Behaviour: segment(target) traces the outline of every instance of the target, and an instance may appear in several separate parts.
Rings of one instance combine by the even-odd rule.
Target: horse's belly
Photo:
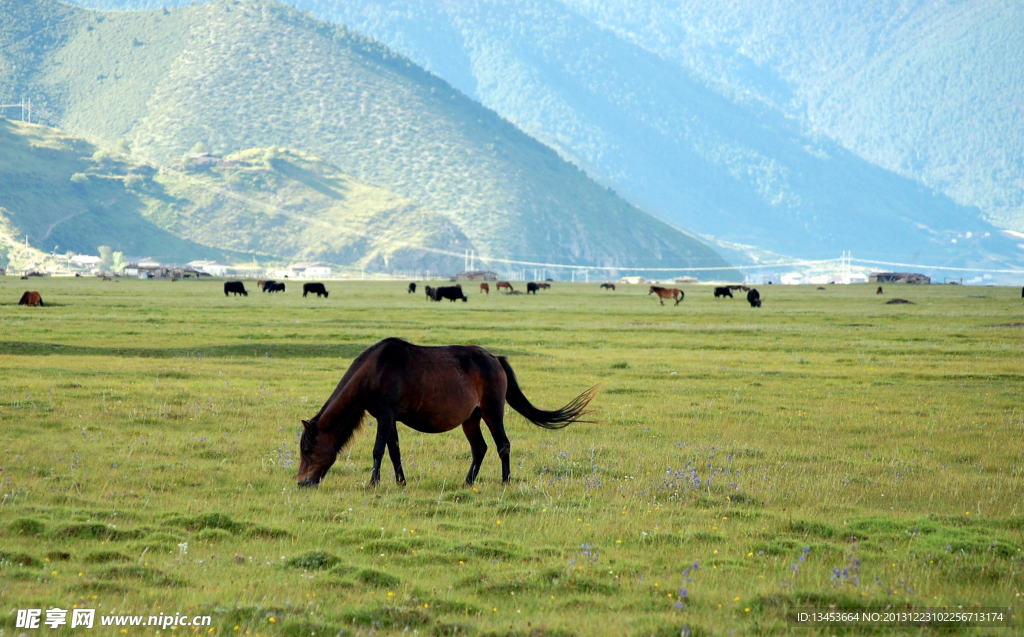
[[[446,432],[461,426],[470,416],[474,410],[470,409],[464,413],[458,412],[434,413],[411,413],[401,415],[397,420],[414,430],[426,433],[435,433]]]

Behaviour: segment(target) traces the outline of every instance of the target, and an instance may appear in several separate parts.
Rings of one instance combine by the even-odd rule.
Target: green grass
[[[215,634],[369,634],[576,635],[678,635],[685,625],[698,634],[783,634],[786,608],[808,605],[1018,605],[1024,570],[1020,289],[891,285],[880,299],[872,286],[761,287],[765,307],[755,311],[740,300],[713,300],[711,288],[690,286],[680,307],[661,307],[638,286],[604,293],[592,285],[558,283],[535,297],[472,294],[468,303],[431,303],[404,292],[404,283],[332,282],[330,300],[304,299],[297,293],[224,298],[218,281],[146,282],[1,278],[0,417],[5,433],[0,466],[0,570],[6,585],[0,623],[14,632],[15,609],[82,606],[107,612],[212,614]],[[470,450],[462,434],[426,435],[400,428],[408,486],[395,486],[388,462],[381,487],[368,490],[373,428],[368,426],[342,454],[318,491],[295,488],[300,420],[314,414],[360,349],[388,335],[424,344],[474,343],[509,356],[527,395],[540,407],[558,407],[590,385],[601,382],[596,423],[545,432],[510,413],[513,481],[503,487],[493,442],[475,488],[463,486]],[[13,304],[27,288],[39,289],[48,307],[30,309]],[[898,294],[916,305],[887,306],[884,301]],[[681,585],[689,594],[682,610],[675,609]],[[836,567],[851,575],[832,582]]]

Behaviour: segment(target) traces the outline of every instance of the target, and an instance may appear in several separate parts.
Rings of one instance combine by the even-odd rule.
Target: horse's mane
[[[350,419],[346,418],[347,414],[336,419],[338,437],[336,441],[336,451],[340,451],[352,438],[354,434],[366,420],[366,413],[362,412],[354,422]],[[307,421],[310,425],[305,427],[300,439],[300,451],[306,456],[312,455],[318,443],[320,430],[318,425],[320,414]]]

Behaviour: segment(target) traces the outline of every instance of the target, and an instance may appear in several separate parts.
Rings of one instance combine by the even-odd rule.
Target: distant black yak
[[[243,283],[240,281],[228,281],[224,283],[224,290],[225,296],[229,296],[229,293],[233,293],[236,295],[240,294],[247,297],[247,292],[244,287]]]
[[[304,283],[303,288],[303,297],[306,297],[310,293],[316,294],[318,298],[322,297],[326,298],[330,295],[322,283]]]
[[[454,286],[445,286],[432,289],[433,293],[431,298],[435,301],[439,301],[443,299],[448,299],[453,302],[460,299],[465,303],[468,299],[464,294],[460,285],[456,285]]]
[[[761,308],[761,300],[759,292],[755,289],[751,289],[747,294],[747,299],[750,304],[752,308]]]

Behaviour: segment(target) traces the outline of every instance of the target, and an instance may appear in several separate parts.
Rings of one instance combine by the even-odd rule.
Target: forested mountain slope
[[[149,256],[179,262],[202,258],[228,259],[240,256],[215,247],[196,244],[183,239],[145,218],[142,213],[147,206],[141,193],[124,183],[140,184],[147,179],[147,167],[125,162],[81,139],[68,136],[48,127],[0,120],[0,228],[5,240],[20,243],[27,238],[30,245],[46,252],[96,254],[99,245],[106,245],[129,256]]]
[[[12,241],[27,238],[30,245],[46,252],[95,254],[99,245],[107,245],[130,256],[149,256],[176,264],[207,257],[236,262],[254,258],[266,262],[322,261],[379,272],[414,271],[451,274],[463,266],[462,252],[471,243],[449,219],[422,209],[403,197],[354,179],[316,157],[303,152],[277,148],[245,150],[220,157],[202,153],[191,154],[159,170],[117,150],[98,148],[86,141],[45,126],[0,120],[0,231]]]
[[[989,222],[1024,231],[1024,133],[1019,125],[1024,105],[1024,65],[1020,63],[1024,5],[1001,0],[965,3],[953,0],[798,3],[793,1],[537,0],[462,2],[435,0],[292,0],[294,4],[377,38],[455,85],[622,192],[629,200],[680,226],[722,239],[807,257],[832,256],[846,248],[863,257],[980,265],[1019,260],[1016,247],[998,234]],[[80,0],[98,6],[144,6],[148,0]]]
[[[221,156],[246,148],[288,147],[315,154],[352,178],[384,188],[451,222],[470,242],[450,246],[457,253],[469,246],[485,257],[624,267],[725,267],[729,265],[703,243],[657,220],[629,204],[517,128],[399,55],[353,31],[318,21],[290,7],[273,2],[221,0],[206,4],[144,12],[96,13],[45,0],[32,3],[0,0],[0,37],[4,75],[0,98],[17,99],[19,91],[35,96],[36,111],[45,121],[108,146],[125,145],[136,156],[166,166],[199,143]]]

